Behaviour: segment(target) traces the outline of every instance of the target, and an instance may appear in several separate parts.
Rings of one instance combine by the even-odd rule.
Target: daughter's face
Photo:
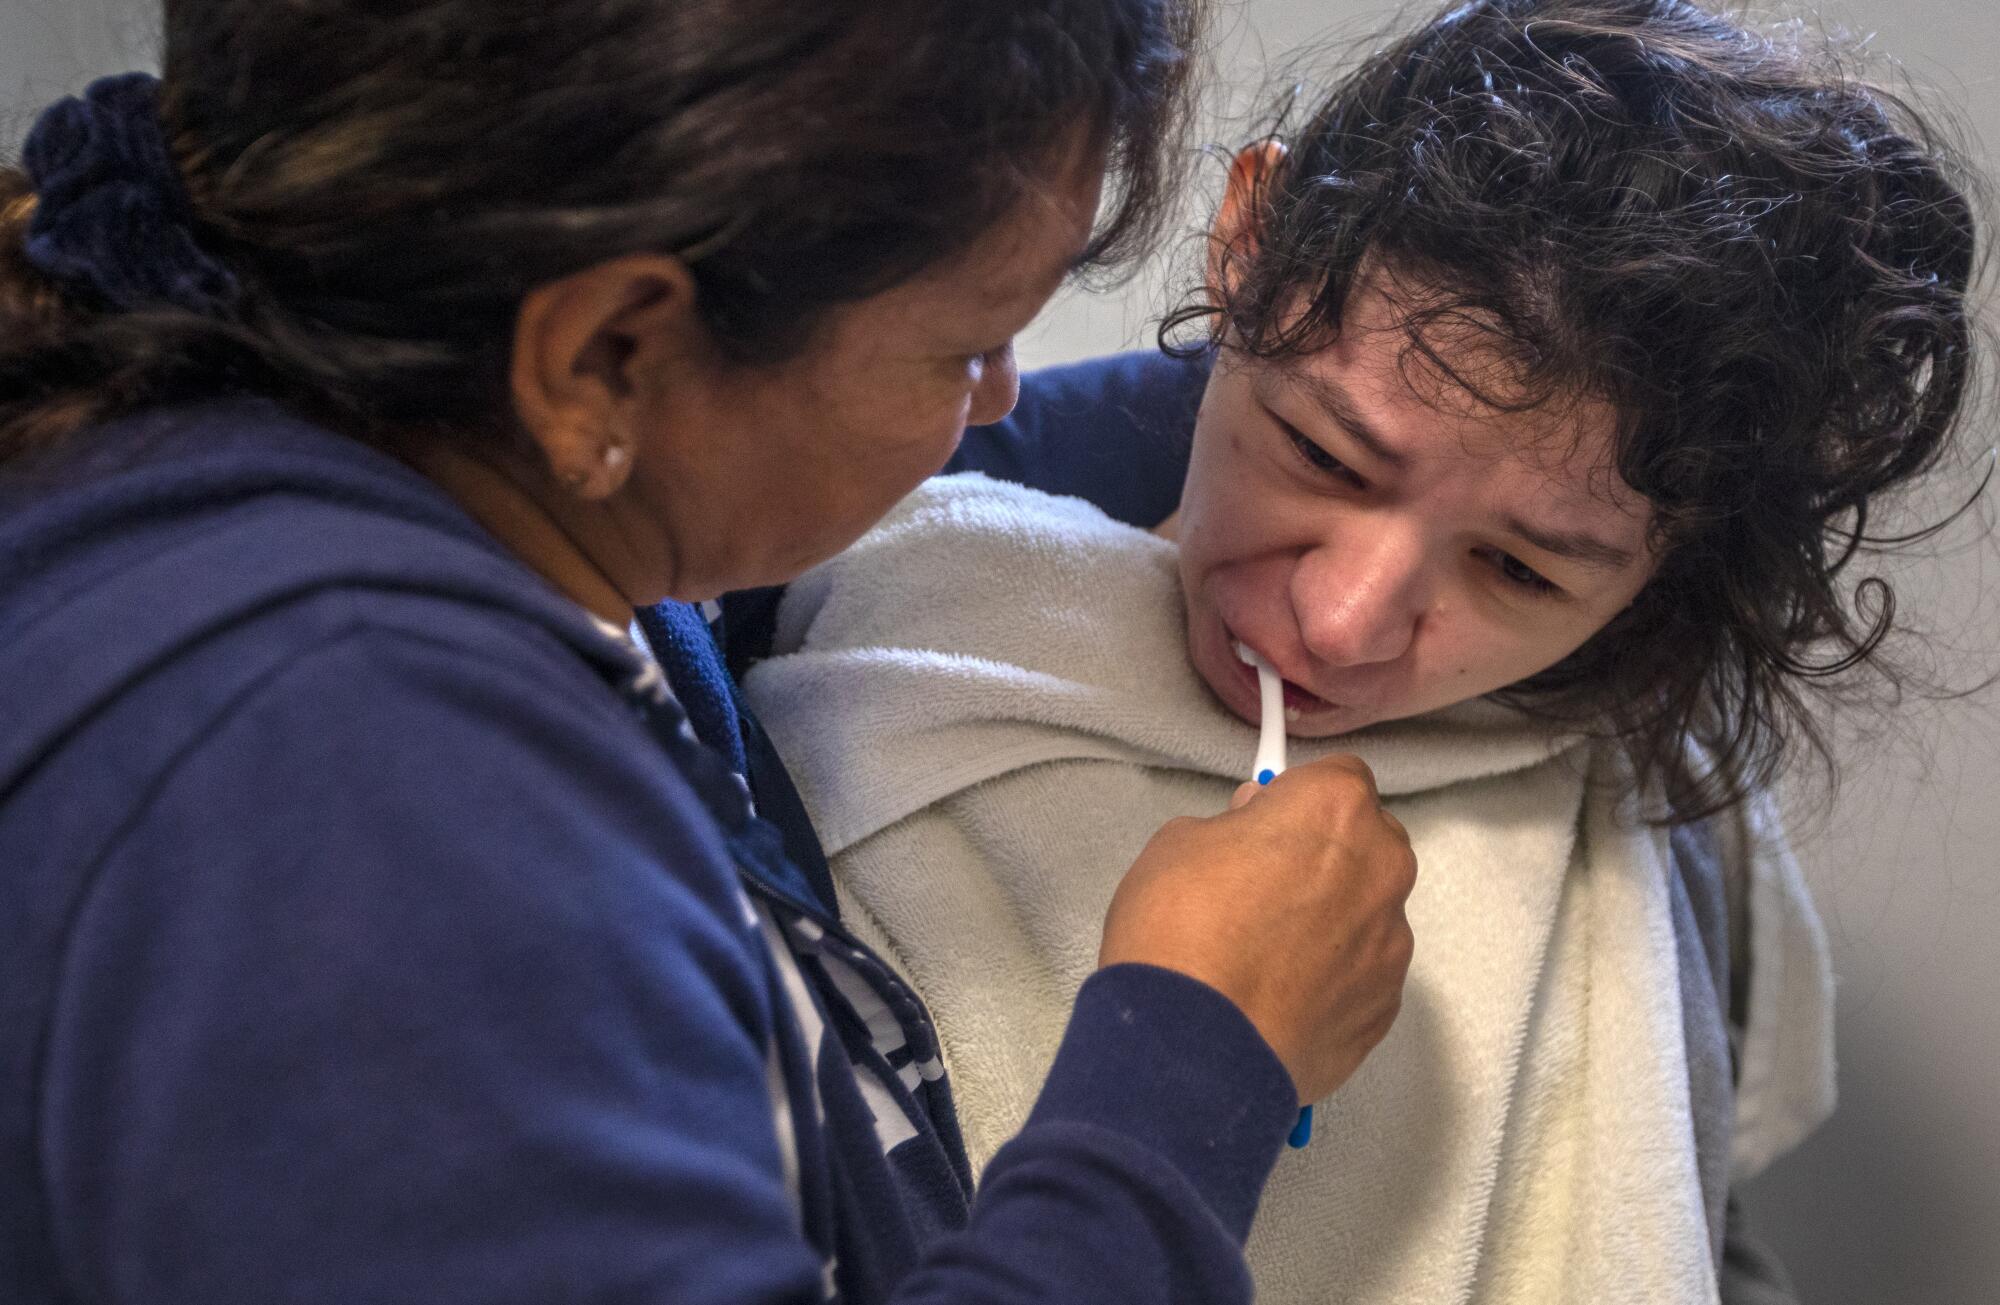
[[[1400,365],[1407,339],[1382,281],[1369,279],[1356,286],[1338,342],[1314,355],[1275,364],[1223,355],[1205,393],[1177,528],[1192,662],[1222,701],[1249,722],[1259,718],[1256,676],[1231,650],[1238,639],[1262,654],[1283,677],[1291,734],[1324,737],[1461,703],[1533,675],[1573,652],[1635,598],[1655,569],[1645,543],[1650,507],[1608,467],[1614,418],[1609,407],[1587,403],[1508,414],[1486,406],[1418,360]],[[1473,370],[1481,361],[1470,342],[1432,339],[1449,362]]]

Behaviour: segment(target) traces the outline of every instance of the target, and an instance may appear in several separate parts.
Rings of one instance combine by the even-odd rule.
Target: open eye
[[[1309,439],[1288,423],[1279,420],[1279,424],[1298,456],[1316,472],[1337,478],[1356,488],[1366,488],[1366,483],[1351,469],[1317,443]]]

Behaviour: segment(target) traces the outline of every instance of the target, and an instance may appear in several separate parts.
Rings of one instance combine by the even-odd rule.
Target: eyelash
[[[1358,475],[1319,445],[1288,424],[1280,421],[1280,425],[1297,455],[1308,467],[1323,474],[1338,473],[1353,487],[1366,489],[1366,484]],[[1558,586],[1509,554],[1495,550],[1492,554],[1494,568],[1511,587],[1535,597],[1554,597],[1562,592]]]
[[[1508,554],[1495,551],[1495,567],[1510,585],[1534,596],[1553,597],[1561,592],[1557,586]],[[1520,571],[1518,575],[1510,570],[1510,565]]]
[[[1356,473],[1315,442],[1309,439],[1287,423],[1280,421],[1281,426],[1299,457],[1312,469],[1323,474],[1340,474],[1352,488],[1364,489],[1368,486]]]

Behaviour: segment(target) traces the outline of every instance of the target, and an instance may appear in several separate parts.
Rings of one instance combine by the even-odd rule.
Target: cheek
[[[1282,500],[1277,487],[1260,474],[1257,463],[1239,435],[1201,431],[1198,435],[1182,498],[1180,539],[1184,555],[1193,559],[1195,570],[1202,571],[1254,556],[1271,546]]]
[[[1446,678],[1462,697],[1486,693],[1535,676],[1562,661],[1606,623],[1593,617],[1583,618],[1572,612],[1547,613],[1538,619],[1492,624],[1477,621],[1461,608],[1459,621],[1442,620],[1436,634],[1442,651],[1437,663],[1453,668]]]
[[[799,405],[795,429],[801,432],[801,461],[824,467],[846,479],[867,483],[908,479],[918,481],[948,460],[963,430],[969,392],[964,385],[917,366],[858,371],[835,388],[825,388]]]
[[[824,547],[837,551],[860,537],[900,501],[947,464],[963,432],[963,397],[956,401],[930,399],[923,409],[909,402],[877,406],[874,411],[849,410],[836,431],[820,425],[824,436],[802,455],[786,477],[801,508],[801,526],[822,538]]]
[[[874,437],[850,461],[848,471],[853,480],[853,498],[877,517],[944,468],[956,450],[964,433],[963,403],[936,407],[926,413],[906,415],[892,438]]]

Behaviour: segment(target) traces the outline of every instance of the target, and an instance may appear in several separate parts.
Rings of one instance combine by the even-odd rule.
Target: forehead
[[[1343,313],[1340,333],[1326,348],[1283,368],[1283,381],[1325,408],[1357,407],[1399,447],[1415,457],[1465,460],[1554,499],[1603,501],[1629,512],[1643,505],[1613,466],[1620,413],[1610,402],[1576,389],[1529,390],[1515,347],[1488,316],[1451,306],[1449,298],[1431,286],[1374,270],[1359,278]]]
[[[966,246],[899,283],[831,313],[827,365],[847,366],[858,356],[920,356],[991,346],[1024,328],[1075,269],[1093,234],[1106,169],[1107,153],[1102,143],[1064,144],[1052,152],[1049,167],[1028,182],[1012,207]]]
[[[1017,199],[1000,219],[957,255],[943,261],[918,280],[918,289],[959,298],[968,308],[1003,312],[1024,305],[1039,307],[1074,270],[1090,243],[1102,194],[1107,161],[1103,144],[1078,132],[1051,152],[1048,166],[1025,182]]]

